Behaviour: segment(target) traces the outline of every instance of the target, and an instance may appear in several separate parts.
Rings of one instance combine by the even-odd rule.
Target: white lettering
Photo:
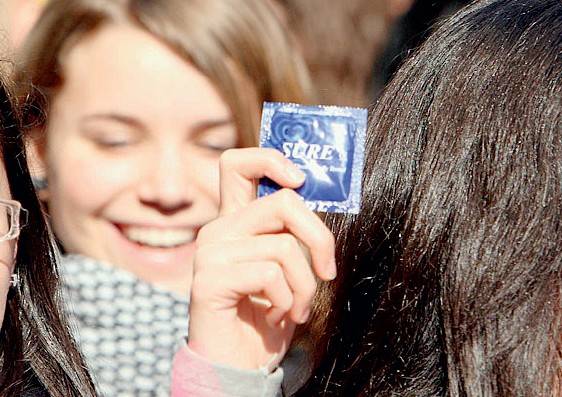
[[[317,160],[319,156],[319,152],[320,152],[322,148],[321,145],[315,144],[310,144],[308,150],[307,154],[307,158]]]
[[[284,142],[282,143],[283,153],[286,158],[290,158],[291,156],[291,155],[293,144],[292,142]]]
[[[308,146],[309,145],[302,141],[298,141],[293,147],[293,151],[292,156],[294,158],[300,159],[307,158],[306,153],[307,148]]]
[[[333,159],[333,155],[334,147],[331,145],[324,145],[322,152],[320,156],[320,159],[325,160],[331,160]]]
[[[317,160],[332,160],[335,149],[333,145],[308,144],[302,141],[295,142],[283,142],[282,147],[284,156],[288,158]]]

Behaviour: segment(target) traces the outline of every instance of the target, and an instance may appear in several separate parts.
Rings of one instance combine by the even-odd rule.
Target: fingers
[[[267,177],[283,187],[297,188],[304,183],[305,175],[297,166],[287,159],[278,150],[263,148],[228,149],[221,155],[220,164],[220,195],[221,203],[220,214],[230,214],[247,205],[255,199],[255,181],[260,178]]]
[[[312,260],[312,266],[316,274],[323,280],[331,280],[335,278],[336,274],[334,237],[330,231],[317,215],[310,211],[299,196],[293,190],[283,189],[273,194],[252,202],[235,214],[226,215],[208,224],[199,231],[198,238],[198,244],[205,244],[215,241],[219,235],[222,240],[238,240],[246,236],[290,232],[309,249]]]
[[[272,325],[278,323],[291,309],[293,305],[293,294],[286,280],[283,270],[278,263],[270,261],[257,261],[253,262],[247,262],[231,263],[227,266],[221,266],[214,269],[220,271],[220,278],[215,272],[209,271],[194,274],[192,294],[193,305],[212,305],[216,299],[232,301],[233,306],[237,304],[241,297],[261,294],[272,305],[267,309],[266,320]]]
[[[223,277],[223,268],[228,267],[234,263],[274,263],[278,265],[292,294],[292,304],[289,309],[291,319],[300,324],[307,320],[316,289],[316,280],[308,262],[297,240],[291,234],[277,234],[275,235],[262,235],[241,240],[224,242],[220,244],[208,244],[200,248],[197,254],[195,271],[198,272],[201,263],[208,267],[213,267],[212,271],[219,276]],[[238,278],[237,274],[230,281],[230,288],[234,289]],[[269,270],[265,268],[259,271],[261,272]],[[250,269],[243,269],[244,273]],[[277,309],[270,312],[278,312]]]

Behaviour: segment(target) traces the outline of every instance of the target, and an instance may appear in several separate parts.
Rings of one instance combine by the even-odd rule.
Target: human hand
[[[323,280],[332,280],[336,274],[333,235],[316,214],[310,211],[299,196],[292,189],[299,187],[304,181],[304,174],[278,151],[271,149],[249,148],[228,150],[222,155],[220,164],[221,184],[221,201],[219,217],[202,228],[198,234],[190,308],[189,347],[196,353],[213,362],[246,369],[254,369],[267,365],[277,365],[285,354],[292,338],[296,324],[307,322],[316,288],[316,276]],[[255,186],[258,179],[266,176],[285,188],[271,195],[255,200]]]

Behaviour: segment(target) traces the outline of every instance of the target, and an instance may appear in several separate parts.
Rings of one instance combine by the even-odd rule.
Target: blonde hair
[[[19,96],[27,106],[28,122],[40,126],[44,125],[50,101],[64,82],[60,56],[84,36],[93,32],[108,23],[130,23],[156,37],[173,51],[197,68],[211,80],[231,109],[239,134],[239,146],[247,146],[257,144],[258,116],[258,106],[264,101],[280,101],[307,102],[311,101],[311,90],[307,71],[299,54],[291,42],[289,34],[284,31],[275,11],[269,2],[260,0],[50,0],[24,47],[15,78],[19,84]]]

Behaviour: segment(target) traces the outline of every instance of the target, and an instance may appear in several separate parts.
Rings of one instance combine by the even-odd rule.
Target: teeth
[[[179,229],[164,229],[133,227],[124,228],[124,233],[127,238],[138,243],[149,246],[167,248],[185,244],[193,241],[195,234],[193,230]]]

